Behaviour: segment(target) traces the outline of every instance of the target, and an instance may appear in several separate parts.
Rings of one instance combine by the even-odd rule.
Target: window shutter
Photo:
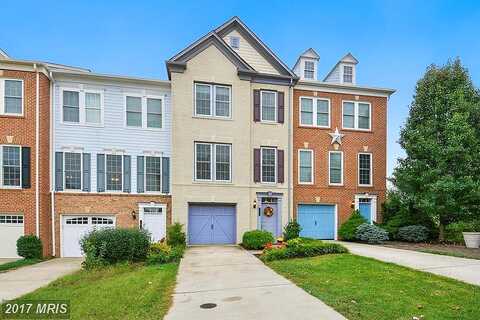
[[[257,149],[254,149],[254,182],[260,182],[261,160],[261,152],[259,148],[255,148]]]
[[[105,190],[105,154],[97,154],[97,191],[100,192],[104,192]]]
[[[277,95],[277,107],[278,119],[278,123],[284,123],[284,112],[285,114],[284,107],[284,92],[278,92]]]
[[[124,155],[123,158],[123,176],[124,182],[123,187],[123,191],[129,193],[131,190],[131,156],[127,155]]]
[[[253,91],[254,95],[254,119],[252,119],[256,122],[260,122],[260,90],[255,90]]]
[[[27,189],[31,187],[31,173],[30,175],[31,169],[31,151],[30,147],[22,147],[21,150],[21,159],[22,163],[21,174],[22,179],[21,183],[23,188]]]
[[[91,182],[91,157],[89,153],[83,153],[82,158],[83,164],[82,162],[83,168],[83,184],[82,191],[90,192]]]
[[[170,158],[166,157],[162,157],[162,193],[168,194],[169,193],[170,193],[169,187],[170,185],[170,179],[169,175],[170,171]]]
[[[137,156],[137,192],[140,193],[144,193],[144,156]]]
[[[277,177],[278,183],[284,183],[284,151],[282,150],[277,150],[277,168],[278,172],[277,173]]]
[[[62,191],[63,189],[63,152],[56,152],[55,155],[55,190],[58,191]]]

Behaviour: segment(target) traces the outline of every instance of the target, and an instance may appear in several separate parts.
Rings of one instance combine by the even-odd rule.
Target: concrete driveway
[[[433,254],[419,252],[386,247],[348,242],[339,242],[350,250],[352,254],[359,255],[397,264],[419,270],[456,279],[468,283],[476,285],[480,285],[480,260],[462,258]]]
[[[30,266],[26,266],[21,268],[3,273],[0,273],[0,302],[17,298],[36,289],[46,285],[54,280],[67,274],[73,273],[81,268],[82,258],[56,258]]]
[[[188,249],[181,263],[174,295],[174,302],[165,319],[168,320],[201,319],[235,319],[242,320],[247,319],[278,320],[287,319],[318,320],[341,319],[345,318],[316,298],[310,295],[266,266],[259,260],[246,251],[236,246],[210,246],[208,247],[193,247]],[[204,309],[199,306],[212,302],[216,307],[209,309]]]

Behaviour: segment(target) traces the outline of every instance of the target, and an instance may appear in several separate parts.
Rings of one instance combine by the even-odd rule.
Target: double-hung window
[[[277,150],[276,148],[266,147],[261,147],[261,183],[275,183],[277,179]]]
[[[231,86],[213,84],[195,83],[195,116],[201,116],[227,118],[231,117]]]
[[[340,151],[330,151],[329,154],[329,184],[332,185],[343,185],[343,153]]]
[[[144,97],[129,95],[125,96],[126,125],[127,127],[138,128],[161,129],[163,125],[163,99],[159,97]]]
[[[63,90],[63,121],[65,122],[80,123],[80,95],[78,91],[73,91]]]
[[[317,98],[313,98],[301,97],[300,100],[300,125],[308,126],[325,127],[330,127],[330,101],[327,99]]]
[[[140,97],[128,96],[126,98],[126,125],[129,127],[142,127],[142,98]]]
[[[21,147],[17,146],[0,146],[0,150],[1,152],[0,156],[1,162],[1,168],[0,186],[5,187],[11,188],[21,187]]]
[[[162,171],[161,164],[161,157],[145,156],[145,190],[148,192],[161,192],[161,175]]]
[[[0,114],[7,115],[12,115],[19,116],[23,115],[23,80],[5,79],[0,79]]]
[[[221,144],[197,142],[195,145],[195,180],[203,181],[231,181],[231,144]]]
[[[106,191],[123,191],[123,155],[117,155],[107,154],[106,157]]]
[[[260,91],[260,103],[261,117],[261,121],[268,122],[277,122],[277,92],[273,91],[262,91],[264,90]]]
[[[150,128],[162,128],[162,100],[160,99],[151,98],[147,98],[147,127]]]
[[[315,67],[315,63],[312,61],[305,61],[304,66],[304,78],[307,79],[314,79]]]
[[[99,93],[87,92],[85,94],[85,122],[91,124],[101,124],[101,94]]]
[[[64,190],[81,190],[82,186],[82,153],[74,153],[64,152]]]
[[[370,153],[359,153],[358,156],[358,182],[360,186],[372,186],[372,154]]]
[[[351,66],[343,66],[343,82],[346,83],[353,83],[353,67]]]
[[[102,96],[101,92],[72,90],[64,89],[66,90],[62,90],[62,119],[64,123],[77,124],[98,125],[102,125]]]
[[[299,152],[298,166],[299,174],[299,183],[302,184],[312,184],[313,182],[314,173],[313,168],[313,150],[304,149],[300,149]]]
[[[371,130],[371,104],[366,102],[348,101],[343,101],[343,128],[346,129],[367,130]]]

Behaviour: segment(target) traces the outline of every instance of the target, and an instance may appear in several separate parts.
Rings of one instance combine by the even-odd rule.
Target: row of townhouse
[[[43,62],[15,60],[0,51],[0,257],[16,256],[15,239],[24,234],[35,234],[42,239],[45,255],[72,257],[82,255],[78,239],[93,228],[116,227],[137,227],[149,230],[154,241],[164,238],[167,225],[177,221],[185,225],[188,244],[238,244],[244,232],[255,229],[267,230],[278,237],[287,222],[296,218],[302,227],[302,235],[322,239],[336,239],[338,227],[356,207],[370,221],[380,220],[380,204],[385,200],[386,182],[386,128],[387,100],[394,90],[360,86],[356,85],[356,60],[350,53],[341,59],[323,81],[317,80],[319,55],[311,48],[301,55],[291,70],[238,18],[234,17],[196,41],[167,61],[168,81],[97,74],[85,69]]]

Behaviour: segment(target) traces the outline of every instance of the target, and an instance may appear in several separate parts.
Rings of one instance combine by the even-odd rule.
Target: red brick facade
[[[0,145],[17,145],[31,148],[31,165],[30,169],[31,187],[27,189],[6,189],[0,188],[0,213],[22,213],[24,217],[24,234],[36,234],[36,211],[35,207],[36,199],[36,95],[36,72],[7,70],[0,69],[0,78],[17,79],[23,80],[24,84],[23,98],[24,102],[24,116],[0,116]],[[39,216],[40,237],[43,244],[45,256],[51,255],[52,250],[51,245],[50,180],[49,172],[50,138],[50,81],[45,74],[39,72],[39,107],[40,111],[39,138]]]
[[[377,195],[377,218],[381,220],[380,214],[381,204],[385,201],[386,191],[386,154],[387,112],[387,98],[383,97],[355,95],[301,90],[294,89],[293,114],[293,123],[294,133],[293,142],[294,146],[293,155],[294,216],[296,217],[298,204],[337,204],[338,212],[338,227],[351,215],[355,194]],[[301,96],[314,97],[321,97],[330,99],[330,128],[301,127],[299,119],[300,115],[300,100]],[[371,102],[371,131],[367,132],[346,129],[342,129],[342,100]],[[343,186],[330,186],[328,179],[329,175],[328,160],[329,151],[335,150],[331,142],[332,138],[328,133],[334,132],[336,127],[345,135],[342,139],[342,144],[338,147],[338,151],[343,151],[344,167]],[[314,154],[314,181],[312,185],[299,184],[298,173],[298,149],[312,149]],[[361,151],[373,154],[373,187],[358,187],[358,155]]]

